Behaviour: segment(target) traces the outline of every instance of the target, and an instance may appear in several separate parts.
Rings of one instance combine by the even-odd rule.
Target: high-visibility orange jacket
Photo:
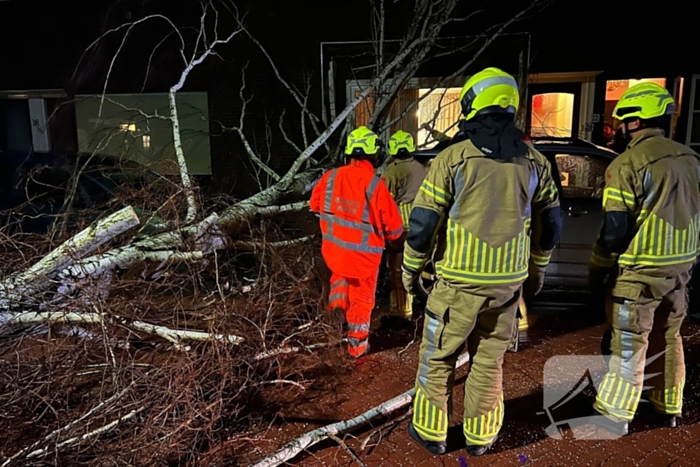
[[[403,225],[400,213],[384,182],[374,174],[374,168],[370,162],[361,160],[351,160],[350,164],[325,173],[314,188],[311,196],[310,207],[312,211],[320,214],[323,239],[322,252],[325,262],[334,273],[348,278],[364,278],[376,273],[380,264],[385,242],[398,239],[403,232]]]

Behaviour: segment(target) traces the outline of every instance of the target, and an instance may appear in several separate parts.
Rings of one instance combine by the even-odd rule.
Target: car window
[[[581,155],[561,154],[556,154],[555,159],[559,174],[562,193],[565,198],[592,199],[602,199],[605,180],[605,173],[610,161],[600,157]]]

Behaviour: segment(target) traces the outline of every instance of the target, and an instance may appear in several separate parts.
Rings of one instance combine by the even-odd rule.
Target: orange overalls
[[[314,188],[310,199],[310,210],[320,214],[320,224],[323,238],[322,255],[332,273],[329,301],[329,312],[338,309],[344,311],[348,327],[348,351],[354,357],[360,357],[367,352],[371,314],[374,307],[377,278],[385,242],[399,239],[404,231],[400,213],[384,182],[375,174],[371,162],[353,159],[348,165],[326,172]]]

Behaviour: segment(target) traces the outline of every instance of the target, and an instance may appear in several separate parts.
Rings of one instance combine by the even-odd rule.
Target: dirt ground
[[[682,331],[686,351],[687,373],[684,414],[681,426],[674,430],[659,427],[645,404],[641,404],[628,436],[613,440],[581,440],[565,434],[562,440],[549,437],[544,430],[551,423],[543,408],[543,370],[548,359],[553,356],[600,354],[600,338],[603,327],[587,316],[584,308],[539,314],[531,309],[530,342],[518,352],[506,354],[504,366],[505,420],[499,440],[488,453],[480,457],[469,457],[464,449],[459,427],[466,366],[458,372],[454,411],[447,455],[436,458],[417,444],[407,434],[405,420],[373,437],[363,451],[359,447],[374,427],[367,427],[344,437],[344,441],[367,467],[420,466],[597,466],[601,465],[620,466],[700,466],[700,409],[696,395],[700,387],[700,325],[685,324]],[[379,322],[380,308],[373,318],[372,353],[358,362],[349,362],[332,375],[324,375],[290,404],[281,409],[263,432],[250,440],[242,465],[258,460],[300,435],[315,428],[354,417],[412,388],[415,375],[419,338],[412,344],[413,330],[401,333],[382,331]],[[317,466],[355,466],[360,465],[336,442],[326,441],[297,457],[290,465]],[[590,393],[573,403],[581,409],[589,405],[592,400]],[[397,416],[406,414],[404,409]]]

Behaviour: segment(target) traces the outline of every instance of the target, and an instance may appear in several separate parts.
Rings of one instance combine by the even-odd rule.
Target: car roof
[[[537,150],[543,153],[551,153],[553,152],[569,154],[580,154],[597,155],[608,158],[613,159],[619,154],[614,151],[602,146],[597,145],[587,140],[576,138],[546,137],[531,138],[531,141]],[[413,157],[426,159],[434,157],[446,147],[448,146],[447,141],[436,144],[436,147],[416,151]]]

